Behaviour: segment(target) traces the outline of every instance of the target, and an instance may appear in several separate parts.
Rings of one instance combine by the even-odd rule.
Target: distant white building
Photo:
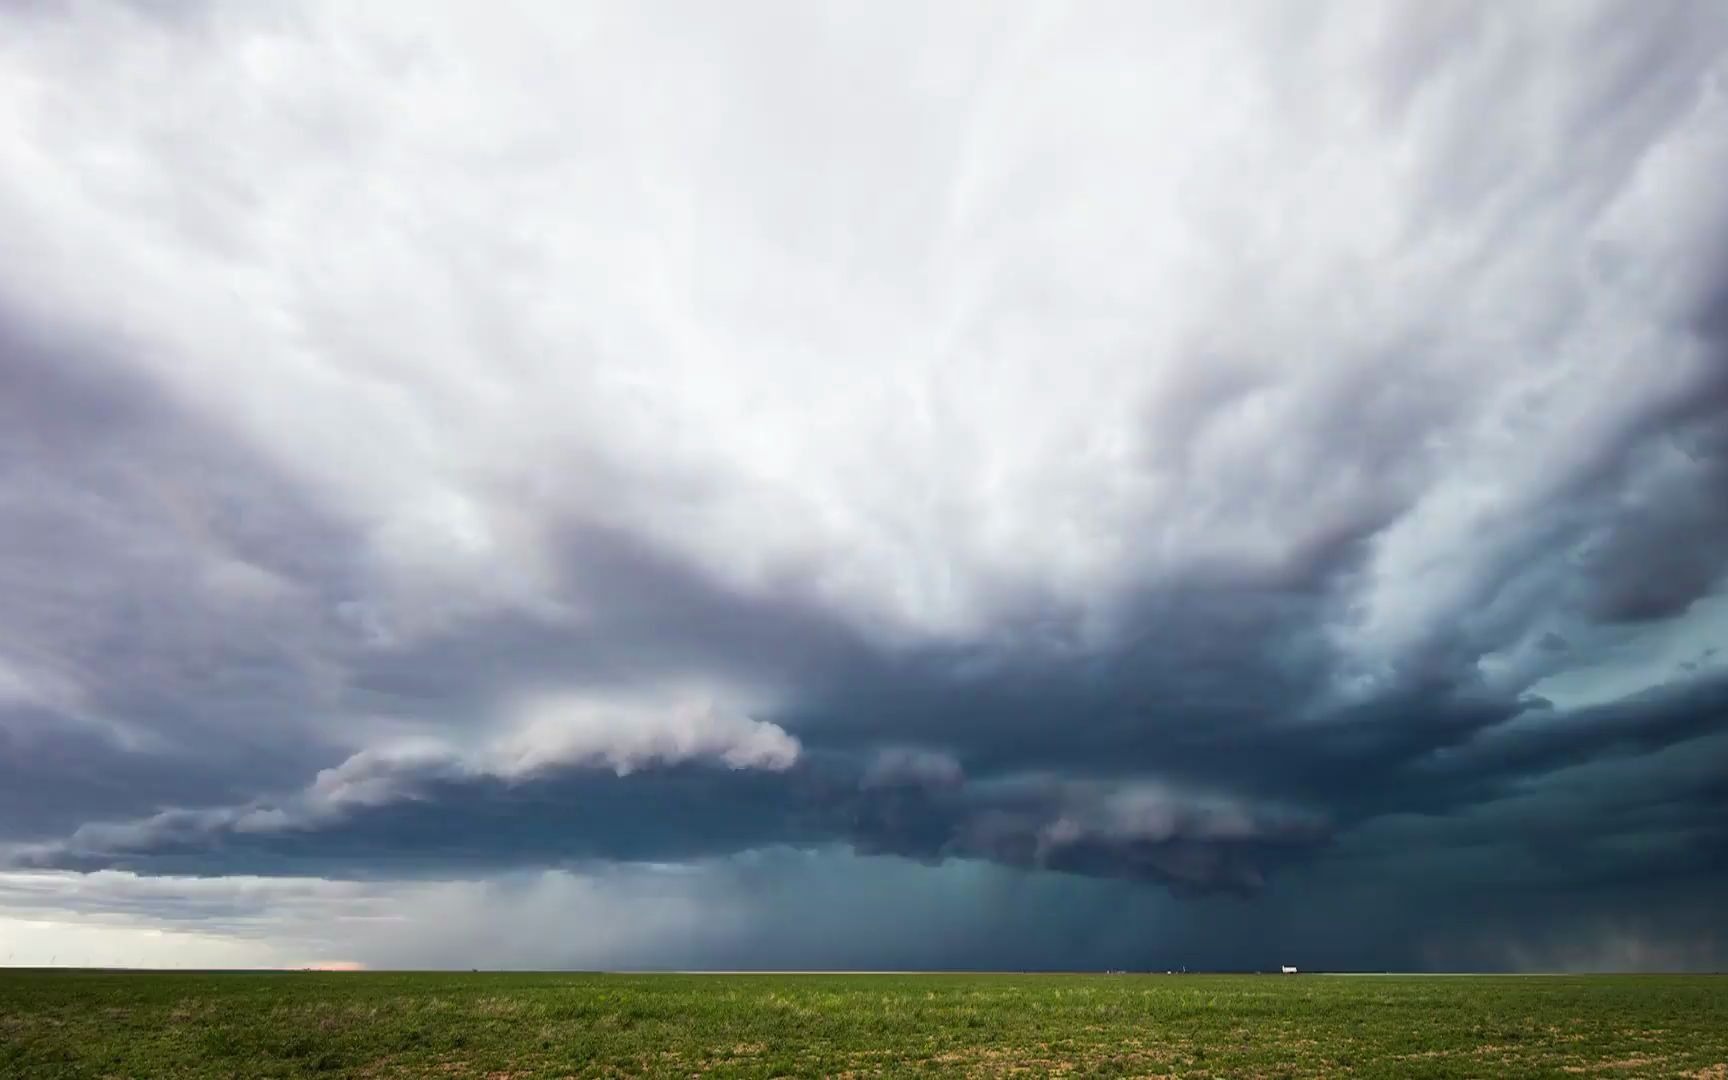
[[[1294,974],[1298,972],[1298,967],[1286,965],[1281,965],[1281,973],[1286,974]]]

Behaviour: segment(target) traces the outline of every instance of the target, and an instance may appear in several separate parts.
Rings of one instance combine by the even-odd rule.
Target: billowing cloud
[[[287,899],[272,899],[257,962],[486,963],[450,950],[414,911],[478,912],[512,895],[529,938],[567,911],[667,904],[618,949],[572,950],[568,962],[687,967],[773,954],[788,963],[1116,964],[1084,928],[1122,907],[1117,940],[1149,962],[1245,963],[1290,935],[1317,944],[1305,966],[1705,964],[1723,928],[1702,901],[1728,885],[1728,259],[1728,13],[1712,3],[1345,3],[1299,14],[1270,1],[1177,7],[748,5],[728,10],[309,3],[285,12],[211,0],[163,6],[96,0],[0,13],[0,853],[19,875],[0,905],[64,927],[89,926],[88,892],[147,896],[148,916],[232,932],[195,890],[311,888],[333,912],[399,904],[409,915],[388,949],[305,937]],[[881,926],[840,949],[827,921],[838,890],[876,897]],[[984,904],[998,932],[945,948],[937,928]]]

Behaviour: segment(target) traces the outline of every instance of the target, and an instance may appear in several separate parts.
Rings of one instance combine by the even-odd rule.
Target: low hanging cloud
[[[1087,933],[1106,908],[1142,905],[1182,933],[1116,928],[1146,954],[1238,963],[1286,932],[1330,950],[1300,963],[1535,965],[1544,956],[1690,964],[1711,950],[1623,947],[1669,916],[1709,941],[1728,856],[1728,515],[1728,13],[1713,3],[1343,4],[1299,12],[1252,0],[1200,9],[759,5],[729,11],[312,2],[284,11],[213,0],[163,6],[100,0],[0,12],[0,615],[0,856],[80,917],[77,882],[330,880],[333,909],[378,894],[477,905],[522,875],[557,874],[521,917],[552,923],[565,892],[600,912],[637,904],[679,866],[726,886],[730,914],[698,932],[668,912],[690,956],[735,961],[751,948],[836,961],[1117,963]],[[842,891],[908,897],[905,951],[884,930],[846,953],[814,910]],[[484,963],[440,945],[427,920],[381,953],[267,952],[373,963]],[[1018,948],[938,944],[953,912],[989,906]],[[606,961],[680,965],[644,935]],[[1561,940],[1541,937],[1554,896],[1581,914]],[[153,917],[206,911],[191,895],[157,897]],[[1466,908],[1494,925],[1474,938],[1447,913]]]
[[[647,862],[725,855],[763,847],[845,845],[862,854],[899,856],[927,863],[980,859],[1016,868],[1159,882],[1184,891],[1256,893],[1264,884],[1262,866],[1326,843],[1329,824],[1318,814],[1139,781],[1106,783],[1042,775],[997,778],[970,785],[952,762],[930,753],[886,752],[864,767],[840,754],[796,762],[785,733],[759,723],[745,734],[755,740],[703,758],[662,758],[647,767],[579,755],[555,769],[541,758],[528,770],[511,754],[499,768],[428,745],[364,752],[321,774],[301,793],[232,807],[164,811],[140,820],[83,824],[66,840],[17,848],[13,861],[30,867],[124,867],[135,871],[196,872],[218,848],[230,868],[258,872],[376,876],[380,867],[422,876],[454,864],[506,869],[535,864],[590,866],[605,859]]]

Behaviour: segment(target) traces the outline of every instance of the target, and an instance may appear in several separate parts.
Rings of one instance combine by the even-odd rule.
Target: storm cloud
[[[0,934],[80,941],[113,962],[154,962],[137,928],[196,935],[221,962],[666,966],[1241,966],[1488,967],[1720,965],[1728,837],[1728,10],[1714,3],[1080,5],[699,6],[151,3],[14,5],[0,15]]]

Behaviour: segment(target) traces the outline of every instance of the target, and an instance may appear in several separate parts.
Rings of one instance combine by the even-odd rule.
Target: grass
[[[1728,1080],[1728,976],[1432,977],[1021,975],[740,975],[163,973],[0,971],[0,1077],[469,1077],[496,1080],[574,1076],[806,1076],[1025,1075],[1280,1077],[1353,1075],[1390,1077],[1683,1076]]]

